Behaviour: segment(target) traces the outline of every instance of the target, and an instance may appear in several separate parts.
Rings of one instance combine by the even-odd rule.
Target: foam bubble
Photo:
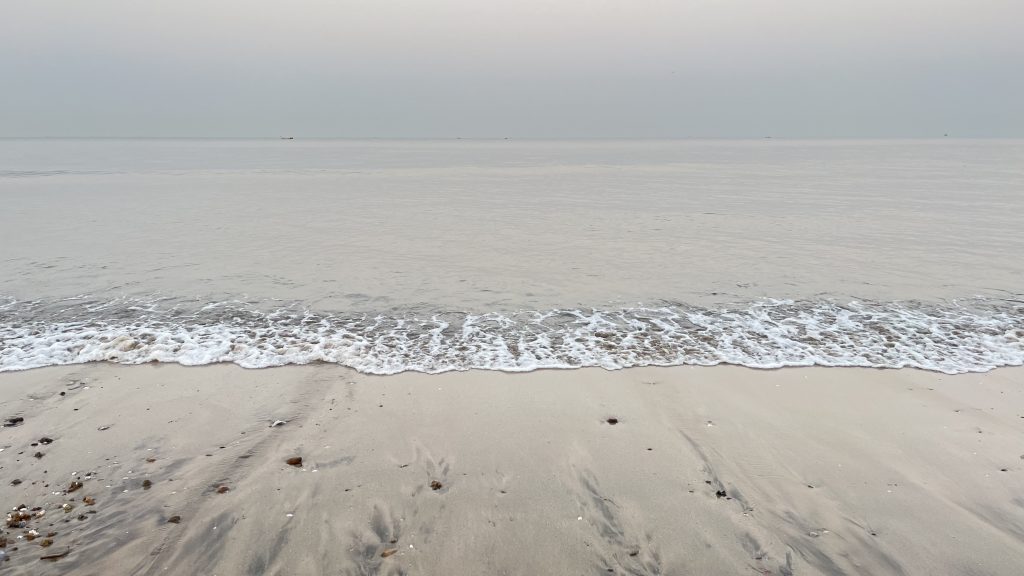
[[[1010,301],[975,298],[946,303],[898,302],[762,301],[735,307],[705,308],[677,304],[652,307],[473,313],[411,309],[369,314],[319,313],[294,305],[267,309],[244,302],[189,303],[168,298],[123,298],[99,301],[82,296],[57,302],[26,302],[0,298],[0,371],[100,361],[134,364],[156,361],[193,365],[230,362],[249,368],[324,362],[341,364],[369,374],[391,374],[404,371],[439,372],[474,369],[525,371],[546,368],[662,366],[732,364],[758,368],[806,366],[912,367],[948,373],[977,372],[1024,363],[1024,305]]]

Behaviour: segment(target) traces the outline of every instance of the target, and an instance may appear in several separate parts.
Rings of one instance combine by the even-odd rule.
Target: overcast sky
[[[0,136],[216,136],[545,137],[942,136],[1024,136],[1024,0],[104,0],[2,0],[0,7]]]

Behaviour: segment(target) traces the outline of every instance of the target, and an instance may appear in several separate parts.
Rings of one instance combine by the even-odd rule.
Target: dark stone
[[[56,560],[62,558],[70,553],[71,549],[68,548],[61,552],[49,554],[41,556],[40,560]]]

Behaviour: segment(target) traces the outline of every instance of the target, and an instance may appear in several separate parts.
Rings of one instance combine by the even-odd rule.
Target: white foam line
[[[0,309],[0,371],[100,361],[133,364],[155,361],[194,365],[229,362],[250,368],[321,362],[337,363],[371,374],[485,369],[515,372],[549,368],[660,366],[733,364],[757,368],[816,365],[891,368],[912,367],[948,373],[976,372],[1024,364],[1024,305],[972,298],[944,305],[913,303],[854,303],[767,301],[721,310],[681,306],[608,310],[557,310],[475,314],[450,313],[349,315],[324,314],[284,307],[263,312],[239,301],[207,303],[189,312],[160,298],[162,312],[152,302],[125,298],[104,302],[86,299],[77,309],[37,302],[13,303]]]

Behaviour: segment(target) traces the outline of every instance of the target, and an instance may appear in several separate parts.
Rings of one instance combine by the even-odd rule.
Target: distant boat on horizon
[[[294,137],[280,137],[280,139],[285,140],[294,140]]]

